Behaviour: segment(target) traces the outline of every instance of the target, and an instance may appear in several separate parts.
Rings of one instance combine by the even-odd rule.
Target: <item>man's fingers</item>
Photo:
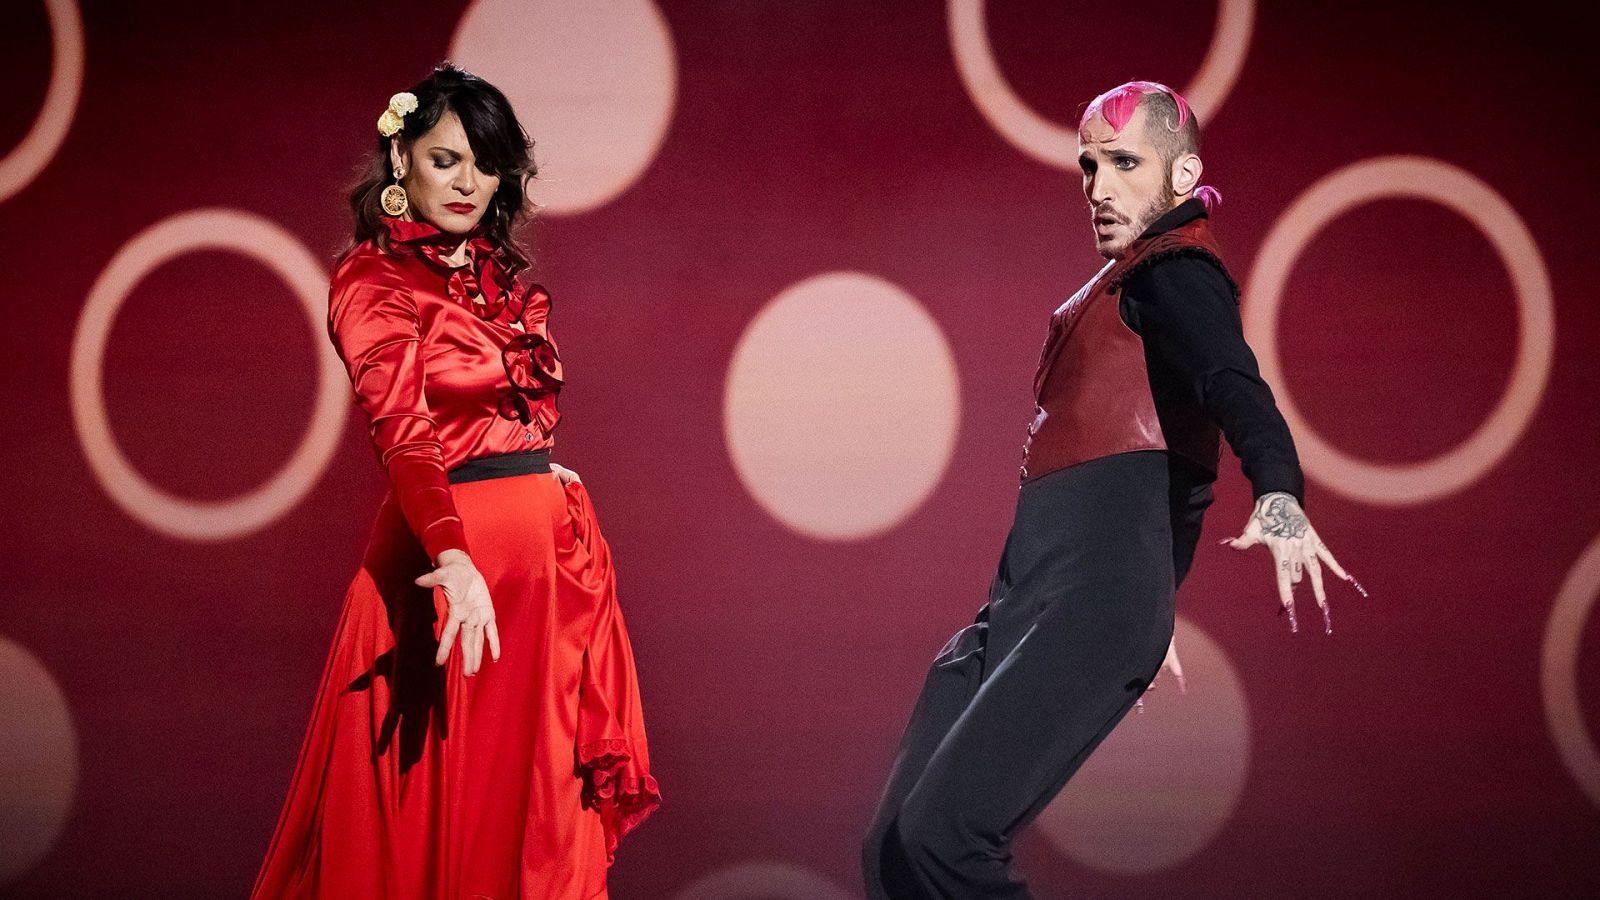
[[[1186,693],[1186,683],[1182,665],[1177,653],[1174,642],[1169,643],[1169,647],[1164,665],[1171,670],[1176,681],[1180,693]]]
[[[1326,563],[1331,571],[1340,578],[1347,581],[1354,581],[1340,565],[1322,542],[1318,540],[1316,544],[1316,556]]]
[[[489,644],[491,658],[497,662],[501,653],[499,637],[496,622],[490,621],[485,628],[485,634]]]
[[[1296,612],[1294,605],[1293,593],[1289,570],[1289,561],[1285,558],[1280,558],[1277,567],[1277,583],[1280,601],[1288,616],[1292,634],[1298,632],[1298,626]]]
[[[1322,576],[1321,566],[1314,554],[1308,561],[1307,565],[1310,575],[1316,600],[1323,616],[1326,635],[1331,635],[1332,631],[1331,620],[1331,609],[1328,603]]]
[[[450,617],[446,622],[442,633],[439,647],[435,659],[436,664],[441,666],[445,664],[451,652],[454,641],[460,627],[460,621]]]
[[[1314,594],[1319,606],[1327,607],[1327,599],[1322,574],[1321,566],[1316,557],[1312,556],[1307,562],[1307,568],[1309,572]]]

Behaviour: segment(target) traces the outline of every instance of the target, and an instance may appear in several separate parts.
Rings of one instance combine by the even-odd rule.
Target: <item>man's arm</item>
[[[1322,578],[1323,565],[1365,594],[1328,551],[1302,509],[1304,481],[1291,436],[1243,336],[1237,302],[1222,270],[1208,258],[1184,256],[1160,261],[1135,274],[1125,285],[1120,306],[1124,321],[1142,336],[1153,387],[1159,381],[1195,401],[1220,426],[1251,484],[1257,501],[1242,534],[1226,543],[1240,551],[1260,543],[1266,545],[1274,559],[1279,598],[1293,630],[1297,630],[1292,588],[1308,572],[1327,632],[1331,634],[1331,620]]]
[[[1124,321],[1143,338],[1152,380],[1168,380],[1201,408],[1221,428],[1257,498],[1276,492],[1287,493],[1303,504],[1304,481],[1291,434],[1243,336],[1239,310],[1229,282],[1215,264],[1201,257],[1184,256],[1163,260],[1136,273],[1125,285],[1120,306]]]

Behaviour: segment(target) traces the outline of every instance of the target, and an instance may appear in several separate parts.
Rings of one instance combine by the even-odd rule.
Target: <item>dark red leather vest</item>
[[[1114,454],[1138,450],[1171,450],[1215,474],[1220,452],[1220,432],[1193,403],[1166,403],[1159,410],[1152,394],[1141,337],[1124,323],[1119,312],[1119,293],[1126,279],[1143,267],[1170,256],[1196,253],[1223,264],[1207,220],[1202,217],[1135,243],[1124,258],[1112,261],[1054,313],[1034,384],[1036,410],[1025,445],[1021,479],[1025,483],[1068,466]]]

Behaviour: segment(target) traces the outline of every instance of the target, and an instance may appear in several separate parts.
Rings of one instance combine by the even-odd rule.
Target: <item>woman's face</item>
[[[430,223],[445,233],[465,234],[481,221],[500,184],[500,178],[479,169],[460,119],[452,110],[446,109],[434,127],[402,149],[399,141],[391,142],[391,166],[402,171],[401,185],[406,191],[409,203],[409,217]]]

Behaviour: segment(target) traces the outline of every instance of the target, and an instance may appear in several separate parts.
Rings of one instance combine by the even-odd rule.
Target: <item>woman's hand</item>
[[[1349,582],[1365,597],[1366,592],[1340,565],[1322,542],[1294,497],[1284,492],[1272,492],[1259,498],[1243,533],[1238,537],[1221,541],[1241,551],[1257,544],[1266,544],[1275,561],[1278,591],[1283,610],[1288,614],[1291,631],[1298,631],[1292,585],[1300,583],[1305,572],[1310,573],[1315,598],[1323,614],[1326,633],[1331,634],[1331,619],[1322,574],[1323,562],[1338,577]]]
[[[561,466],[554,463],[550,463],[551,470],[559,479],[563,485],[575,483],[582,484],[581,480],[576,472]]]
[[[435,659],[437,665],[444,665],[447,661],[458,634],[461,642],[463,674],[470,677],[480,671],[483,655],[483,643],[487,640],[492,659],[498,660],[501,651],[494,610],[485,580],[463,550],[451,549],[439,553],[437,569],[414,580],[421,587],[442,587],[448,602],[448,614]]]

